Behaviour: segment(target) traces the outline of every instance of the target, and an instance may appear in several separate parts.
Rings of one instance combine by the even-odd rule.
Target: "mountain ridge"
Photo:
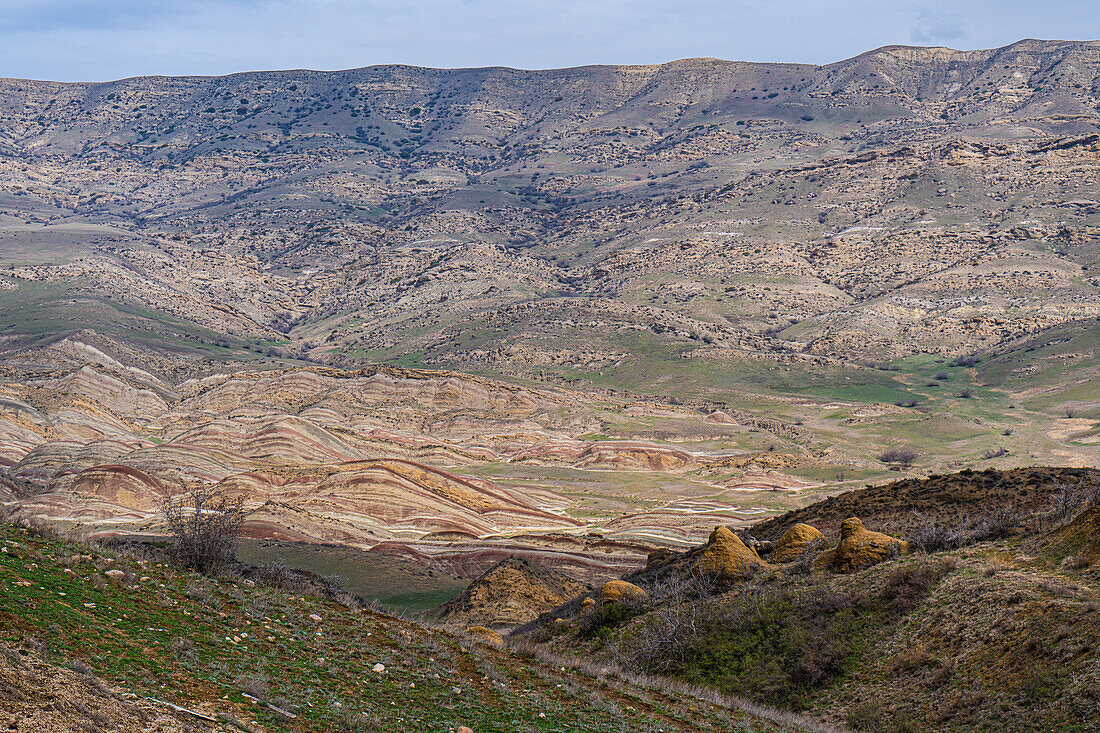
[[[527,73],[559,72],[572,70],[657,68],[693,62],[711,62],[731,64],[825,68],[845,64],[864,57],[899,51],[914,52],[918,55],[945,53],[950,56],[980,57],[984,55],[992,56],[998,52],[1024,47],[1045,46],[1100,45],[1100,39],[1088,40],[1022,38],[1005,46],[976,49],[958,49],[946,46],[925,46],[914,44],[888,44],[845,58],[820,64],[776,61],[755,61],[709,56],[694,56],[653,63],[617,63],[584,64],[575,66],[530,68],[498,65],[460,67],[437,67],[398,63],[385,63],[335,69],[317,69],[305,67],[248,70],[217,74],[142,74],[98,81],[79,80],[70,81],[17,77],[0,77],[3,81],[20,81],[66,85],[93,85],[116,84],[125,81],[155,79],[177,79],[190,80],[221,79],[253,75],[302,73],[309,74],[339,74],[380,69],[399,69],[440,72],[460,72],[497,70]]]

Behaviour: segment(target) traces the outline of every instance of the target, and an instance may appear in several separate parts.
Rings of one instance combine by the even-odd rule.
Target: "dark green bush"
[[[738,598],[721,609],[675,629],[681,638],[648,646],[661,652],[660,658],[648,658],[644,652],[635,660],[646,668],[660,671],[690,682],[706,684],[727,692],[799,709],[807,705],[812,692],[844,673],[854,664],[875,614],[867,599],[853,593],[833,591],[822,587],[809,591],[777,586],[759,586],[743,589]]]

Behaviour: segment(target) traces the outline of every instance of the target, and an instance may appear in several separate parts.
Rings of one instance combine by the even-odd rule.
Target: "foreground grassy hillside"
[[[189,724],[252,731],[447,731],[464,724],[476,731],[667,731],[796,730],[800,728],[766,722],[729,707],[673,691],[652,689],[519,656],[385,614],[359,608],[349,595],[336,593],[343,603],[313,595],[303,585],[287,591],[240,578],[217,579],[177,571],[155,561],[141,559],[0,523],[0,646],[5,658],[24,658],[70,669],[118,687],[107,695],[134,694],[149,708],[149,696],[201,712],[218,723],[191,718]],[[65,703],[20,701],[18,696],[0,695],[0,713],[12,720],[39,713],[50,730],[115,730],[90,702],[78,694]],[[0,665],[0,689],[12,691],[20,684],[11,667]]]

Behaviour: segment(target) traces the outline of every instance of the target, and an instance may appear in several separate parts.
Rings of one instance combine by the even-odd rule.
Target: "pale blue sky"
[[[598,63],[652,63],[702,55],[741,60],[830,63],[885,44],[947,45],[958,48],[991,48],[1025,38],[1100,39],[1100,0],[901,0],[401,0],[0,0],[0,76],[66,80],[104,80],[144,74],[221,74],[247,70],[297,68],[336,69],[390,63],[443,67],[502,65],[526,68],[546,68]]]

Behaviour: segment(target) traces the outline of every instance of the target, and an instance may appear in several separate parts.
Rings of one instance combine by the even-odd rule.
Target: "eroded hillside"
[[[340,72],[261,72],[214,78],[135,78],[97,85],[8,80],[0,82],[0,167],[6,335],[12,347],[84,325],[162,347],[181,342],[193,353],[223,357],[247,347],[345,364],[367,359],[559,377],[665,390],[658,379],[690,363],[685,387],[724,386],[710,371],[752,371],[761,363],[795,370],[854,367],[854,359],[892,360],[928,351],[953,355],[1000,349],[1058,326],[1089,329],[1100,311],[1095,279],[1096,250],[1100,46],[1093,42],[1028,41],[988,52],[890,47],[831,65],[754,64],[698,59],[644,67],[597,67],[531,72],[496,68],[449,71],[377,66]]]

